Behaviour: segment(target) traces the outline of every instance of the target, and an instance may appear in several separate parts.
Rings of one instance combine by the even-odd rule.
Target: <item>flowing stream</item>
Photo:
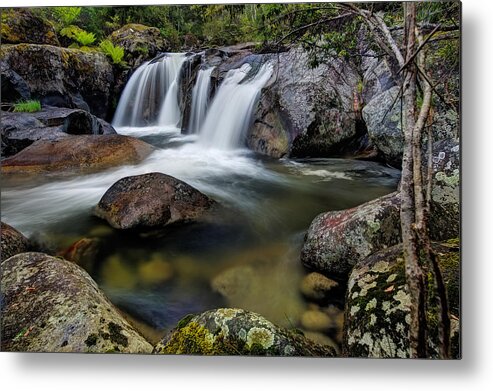
[[[270,78],[273,69],[265,63],[255,75],[246,76],[251,69],[246,66],[229,72],[210,103],[198,135],[182,135],[175,117],[161,118],[168,108],[164,107],[154,114],[159,121],[144,127],[143,111],[146,104],[138,100],[152,101],[151,97],[159,89],[146,84],[158,83],[164,90],[159,92],[161,103],[169,101],[175,111],[176,96],[172,89],[180,71],[167,69],[183,61],[184,55],[166,56],[167,60],[148,63],[135,72],[121,98],[114,124],[119,133],[130,134],[156,146],[157,150],[139,165],[121,167],[95,174],[66,178],[40,178],[39,182],[26,184],[4,183],[2,187],[2,220],[43,243],[54,251],[60,251],[81,238],[97,238],[100,243],[100,251],[96,262],[88,268],[91,275],[114,303],[131,316],[134,322],[148,334],[159,333],[174,326],[184,315],[222,306],[235,306],[259,312],[272,321],[286,327],[298,327],[300,317],[307,305],[297,290],[304,272],[298,259],[304,234],[315,216],[322,212],[352,207],[395,190],[400,175],[399,171],[371,162],[337,159],[276,160],[260,156],[242,147],[242,138],[248,127],[261,89]],[[103,221],[91,215],[92,210],[107,189],[120,178],[150,172],[161,172],[179,178],[215,199],[224,206],[213,220],[198,224],[191,224],[168,229],[158,236],[147,236],[113,230]]]

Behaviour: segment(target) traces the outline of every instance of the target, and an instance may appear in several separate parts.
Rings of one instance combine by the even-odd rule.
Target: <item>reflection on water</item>
[[[222,306],[235,306],[259,312],[274,322],[287,327],[299,327],[301,315],[308,307],[297,290],[303,271],[298,258],[304,233],[315,216],[321,212],[352,207],[395,190],[400,172],[376,163],[337,159],[276,160],[260,157],[247,150],[226,151],[204,150],[196,145],[196,136],[183,136],[175,129],[127,129],[123,133],[137,135],[159,148],[140,165],[121,167],[101,173],[63,179],[41,178],[44,182],[36,185],[5,183],[2,188],[2,219],[27,234],[41,236],[59,251],[81,238],[99,238],[102,245],[90,273],[114,303],[131,316],[133,322],[150,336],[150,331],[171,328],[184,315]],[[144,237],[134,233],[116,232],[90,213],[106,190],[120,178],[155,171],[162,172],[185,181],[220,202],[225,207],[210,221],[170,228],[158,236]]]

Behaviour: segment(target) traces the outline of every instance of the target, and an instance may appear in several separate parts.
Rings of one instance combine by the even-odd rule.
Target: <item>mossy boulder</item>
[[[40,100],[42,104],[61,107],[76,108],[87,110],[98,117],[105,119],[109,113],[114,79],[112,66],[105,55],[98,51],[86,51],[45,45],[21,43],[23,44],[2,46],[0,52],[6,67],[20,76],[29,87],[31,98]]]
[[[30,247],[30,243],[28,239],[20,232],[11,226],[1,221],[1,228],[0,232],[1,240],[1,248],[0,259],[5,260],[9,258],[14,255],[28,251]]]
[[[122,178],[110,187],[100,200],[95,210],[95,215],[106,220],[113,227],[119,229],[142,229],[159,228],[175,223],[181,223],[195,221],[203,217],[215,204],[213,200],[188,184],[173,177],[160,173],[150,173]]]
[[[410,313],[410,297],[407,286],[401,244],[375,253],[354,267],[349,279],[346,302],[344,336],[344,350],[346,355],[352,357],[379,357],[406,358],[410,356],[409,335]],[[458,329],[460,286],[460,260],[458,240],[441,244],[434,244],[433,248],[438,256],[438,260],[447,290],[452,330],[452,357],[456,358],[460,356]],[[439,315],[438,302],[431,273],[428,277],[428,325],[429,329],[428,348],[431,357],[438,357],[438,323]]]
[[[16,112],[1,112],[2,120],[1,126],[2,146],[2,157],[12,156],[33,143],[38,140],[57,140],[72,135],[92,134],[96,135],[101,134],[116,134],[116,132],[110,124],[103,120],[96,117],[85,110],[44,106],[41,111],[32,113]]]
[[[79,136],[71,136],[52,141],[38,140],[15,155],[3,160],[1,170],[2,175],[22,175],[27,177],[42,173],[68,174],[73,173],[86,173],[98,171],[126,164],[135,164],[140,162],[155,150],[152,146],[140,140],[131,137],[119,135],[81,135]]]
[[[109,37],[113,44],[124,48],[125,52],[125,59],[131,68],[135,68],[142,64],[145,60],[155,57],[159,52],[163,52],[167,49],[168,44],[161,35],[160,30],[156,27],[151,27],[140,24],[131,23],[133,24],[128,24],[113,32]]]
[[[161,354],[221,355],[287,356],[310,356],[333,357],[336,353],[332,347],[324,345],[319,345],[308,339],[299,333],[278,327],[258,314],[240,309],[226,308],[221,308],[186,318],[160,342],[154,347],[154,353]]]
[[[431,210],[430,223],[430,233],[435,240],[445,240],[459,236],[460,226],[460,146],[457,140],[448,139],[439,141],[433,144],[433,154],[432,158],[433,170],[433,180]]]
[[[301,261],[308,268],[328,275],[346,277],[356,263],[380,249],[397,244],[400,240],[400,197],[397,192],[388,195],[347,210],[323,213],[314,219],[306,235],[301,254]]]
[[[17,255],[1,262],[2,271],[1,288],[3,297],[1,311],[2,341],[2,350],[9,351],[44,352],[93,352],[150,353],[153,347],[126,322],[120,313],[108,300],[88,274],[75,264],[60,258],[32,252]]]
[[[2,44],[32,43],[37,44],[43,44],[59,46],[59,42],[53,25],[48,21],[34,14],[27,9],[18,9],[12,8],[10,9],[3,9],[1,15],[1,34]]]

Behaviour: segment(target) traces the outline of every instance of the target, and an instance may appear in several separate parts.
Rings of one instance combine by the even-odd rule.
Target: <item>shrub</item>
[[[96,39],[95,35],[93,33],[89,33],[83,30],[79,31],[74,31],[74,39],[83,46],[88,46],[94,43]]]
[[[36,112],[41,110],[41,105],[40,101],[36,100],[28,100],[26,101],[22,101],[14,104],[14,112]]]
[[[112,42],[108,40],[103,40],[105,41],[100,42],[99,46],[103,52],[104,53],[109,57],[110,57],[113,63],[114,64],[118,65],[123,63],[124,52],[124,48],[120,46],[114,46]]]
[[[61,22],[61,24],[65,26],[73,24],[74,22],[79,16],[81,12],[81,7],[54,7],[53,9],[53,13],[57,19]]]

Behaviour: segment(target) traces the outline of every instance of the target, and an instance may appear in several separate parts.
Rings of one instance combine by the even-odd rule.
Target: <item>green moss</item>
[[[171,338],[161,351],[161,353],[168,354],[189,354],[212,355],[215,353],[214,342],[214,337],[205,327],[198,324],[198,323],[189,321],[187,325],[173,333]]]
[[[41,110],[41,104],[39,100],[28,100],[26,101],[22,101],[14,104],[14,112],[36,112]]]
[[[183,328],[192,320],[195,315],[193,314],[189,314],[180,319],[176,327],[178,330]]]

